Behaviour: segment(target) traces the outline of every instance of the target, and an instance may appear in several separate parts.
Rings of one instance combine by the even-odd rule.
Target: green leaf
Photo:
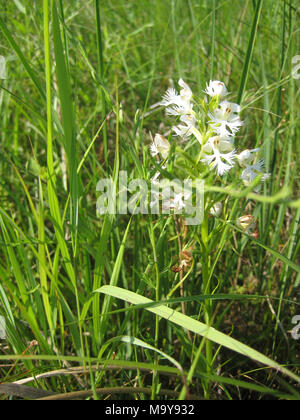
[[[147,310],[185,329],[187,329],[235,352],[243,355],[278,371],[288,376],[300,384],[300,377],[299,377],[287,369],[261,353],[237,340],[215,329],[214,328],[163,305],[159,305],[159,306],[147,308]],[[154,302],[151,300],[135,293],[118,287],[108,286],[103,286],[95,292],[97,292],[112,296],[135,305]]]

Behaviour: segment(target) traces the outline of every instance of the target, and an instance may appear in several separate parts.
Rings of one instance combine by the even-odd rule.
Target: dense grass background
[[[299,383],[295,377],[291,378],[191,332],[187,320],[184,328],[120,300],[94,291],[105,285],[117,286],[155,300],[178,299],[169,306],[180,313],[183,309],[178,288],[170,294],[181,278],[172,270],[179,252],[178,229],[173,217],[127,216],[96,217],[96,184],[102,177],[112,177],[116,182],[119,169],[128,171],[129,178],[150,177],[152,164],[147,147],[150,142],[149,132],[166,132],[171,124],[162,111],[148,114],[150,106],[160,100],[171,79],[176,83],[181,76],[190,84],[195,94],[200,95],[210,78],[226,81],[233,100],[242,102],[245,125],[237,139],[240,149],[261,146],[271,180],[261,193],[276,198],[255,200],[237,199],[220,191],[211,197],[225,202],[224,220],[206,220],[206,225],[185,238],[183,246],[193,246],[193,265],[184,282],[184,310],[189,318],[207,323],[299,374],[299,341],[291,339],[292,317],[300,313],[299,218],[299,105],[300,81],[292,78],[292,57],[300,53],[299,10],[296,1],[272,0],[227,0],[51,1],[2,0],[0,19],[0,54],[7,59],[7,78],[1,81],[0,98],[0,315],[5,317],[8,337],[0,342],[0,384],[19,381],[48,392],[65,393],[88,390],[94,399],[113,394],[114,398],[184,398],[188,396],[217,399],[299,398]],[[257,240],[242,234],[226,222],[244,214],[246,208],[258,218],[259,236]],[[5,394],[34,398],[41,396],[19,388]],[[213,294],[215,299],[200,299],[203,294]],[[65,368],[80,367],[76,375]]]

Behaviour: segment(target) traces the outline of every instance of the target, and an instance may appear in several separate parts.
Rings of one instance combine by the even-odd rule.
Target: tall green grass
[[[291,338],[292,316],[299,313],[300,249],[299,224],[299,82],[291,77],[292,57],[300,53],[299,32],[296,25],[299,13],[295,2],[260,0],[246,2],[234,1],[158,0],[147,2],[38,0],[31,5],[20,0],[5,3],[0,14],[0,54],[7,58],[7,80],[0,80],[0,194],[0,315],[5,317],[7,338],[0,341],[0,392],[4,400],[9,395],[26,398],[104,398],[108,395],[128,399],[202,398],[213,399],[299,399],[299,342]],[[173,217],[117,215],[96,216],[97,184],[101,178],[111,178],[117,190],[119,170],[127,170],[128,179],[153,177],[153,162],[149,155],[150,132],[166,132],[171,124],[162,111],[149,112],[151,105],[158,102],[172,79],[175,83],[182,76],[198,96],[210,78],[228,81],[232,99],[241,103],[247,123],[236,141],[242,149],[260,146],[268,170],[272,172],[271,182],[258,194],[213,186],[206,194],[225,203],[224,219],[207,219],[180,244],[177,225]],[[239,231],[234,220],[247,211],[253,211],[258,220],[259,234],[256,239]],[[193,262],[187,272],[180,274],[172,270],[182,246],[188,249],[193,245]],[[191,160],[190,175],[195,176],[196,164]],[[41,388],[52,395],[40,394]],[[167,170],[172,177],[172,163]]]

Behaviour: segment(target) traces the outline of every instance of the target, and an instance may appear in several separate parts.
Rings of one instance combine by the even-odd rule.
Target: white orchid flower
[[[251,165],[247,164],[241,175],[241,178],[245,186],[248,186],[252,184],[252,183],[257,177],[263,173],[264,167],[264,161],[261,159],[255,163]],[[269,179],[270,175],[270,173],[264,173],[261,179],[262,183]]]
[[[202,161],[211,167],[211,169],[216,168],[217,172],[221,177],[227,172],[234,166],[234,162],[236,154],[233,143],[231,138],[218,136],[214,136],[216,137],[211,137],[203,147],[204,156]]]
[[[150,148],[151,155],[154,156],[160,154],[164,160],[165,159],[169,156],[170,147],[170,144],[168,140],[163,136],[159,134],[156,134],[154,138],[153,142]]]
[[[222,99],[226,96],[228,95],[228,91],[224,83],[220,81],[214,80],[216,81],[210,81],[208,85],[208,82],[206,85],[206,89],[204,92],[208,95],[212,97],[218,96]]]
[[[184,140],[188,139],[191,135],[194,135],[201,145],[202,143],[202,136],[199,130],[197,129],[196,124],[197,123],[196,118],[192,115],[181,115],[180,120],[186,125],[180,124],[177,126],[173,126],[172,129],[176,135],[180,137]]]
[[[239,116],[241,109],[240,105],[226,101],[224,101],[219,104],[218,108],[208,115],[211,119],[209,123],[214,132],[220,136],[234,136],[243,124]]]
[[[192,91],[188,85],[181,78],[178,83],[181,89],[179,94],[173,87],[169,88],[163,96],[163,100],[159,104],[166,107],[166,111],[167,115],[175,115],[173,116],[182,115],[189,115],[193,113],[193,105],[191,101],[193,95]]]

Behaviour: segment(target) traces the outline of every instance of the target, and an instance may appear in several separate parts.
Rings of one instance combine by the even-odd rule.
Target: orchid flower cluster
[[[166,115],[176,117],[176,122],[171,131],[173,135],[179,139],[179,144],[195,140],[201,146],[197,164],[206,166],[210,171],[214,171],[220,177],[224,177],[238,164],[241,169],[240,179],[245,187],[250,186],[259,176],[262,183],[269,178],[270,174],[264,172],[264,160],[256,158],[260,148],[243,150],[239,154],[235,147],[235,136],[244,124],[240,117],[241,106],[227,100],[229,93],[224,83],[218,80],[210,81],[203,92],[206,96],[202,99],[195,97],[189,85],[180,79],[178,83],[180,89],[179,94],[172,86],[167,90],[162,99],[157,105],[165,107]],[[168,159],[171,148],[169,140],[160,134],[155,134],[150,150],[152,156],[161,157],[165,163]],[[211,209],[217,213],[217,209]]]

